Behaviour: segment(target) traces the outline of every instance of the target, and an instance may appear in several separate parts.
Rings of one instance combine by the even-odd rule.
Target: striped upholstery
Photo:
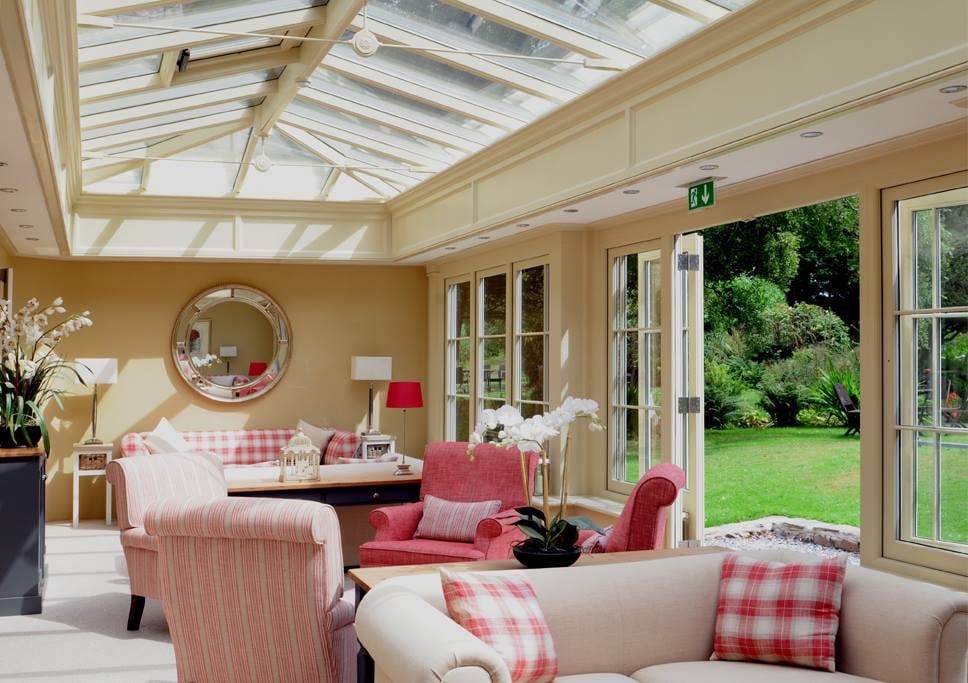
[[[435,442],[427,445],[424,456],[420,503],[376,509],[370,513],[369,521],[376,530],[375,539],[360,546],[360,564],[364,567],[421,564],[482,559],[506,559],[510,557],[512,545],[523,538],[521,532],[503,517],[525,502],[521,472],[520,456],[517,450],[482,444],[476,448],[473,460],[467,456],[467,442]],[[468,502],[499,500],[501,512],[477,523],[473,541],[468,543],[414,537],[423,515],[427,495],[449,501]],[[527,463],[529,487],[533,491],[538,457],[537,453],[529,453]]]
[[[685,483],[685,474],[681,468],[672,463],[662,463],[651,468],[633,489],[618,521],[612,528],[608,536],[605,552],[615,552],[662,549],[668,512]]]
[[[241,466],[271,464],[277,463],[282,448],[286,445],[295,433],[295,429],[256,429],[245,430],[184,431],[181,435],[194,451],[215,453],[226,466]],[[335,464],[340,457],[354,457],[361,442],[360,436],[351,432],[337,430],[323,455],[323,464]],[[146,433],[129,433],[122,438],[121,451],[123,456],[148,455],[150,451],[144,437]]]
[[[468,543],[475,540],[476,528],[481,521],[498,513],[501,505],[500,501],[460,502],[453,502],[427,495],[424,499],[423,515],[414,534],[414,538],[427,538],[448,541],[460,541]]]
[[[157,542],[144,531],[144,514],[149,504],[168,498],[223,498],[227,496],[226,485],[221,465],[211,459],[191,453],[158,455],[150,458],[124,458],[113,460],[107,465],[107,477],[114,489],[118,520],[132,594],[159,599],[157,573]]]
[[[160,589],[175,651],[179,681],[214,683],[268,683],[277,681],[355,683],[355,639],[353,604],[343,598],[343,571],[338,518],[332,507],[308,501],[229,498],[217,500],[170,500],[157,503],[146,513],[146,530],[159,538]]]

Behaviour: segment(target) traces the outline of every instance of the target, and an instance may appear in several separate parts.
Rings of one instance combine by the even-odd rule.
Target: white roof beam
[[[186,133],[177,137],[158,143],[147,150],[148,156],[157,157],[168,157],[207,143],[246,127],[243,121]],[[113,162],[109,159],[104,159],[88,165],[83,171],[84,185],[101,181],[119,174],[136,169],[146,163],[143,159],[129,159]]]
[[[157,126],[104,136],[87,140],[82,143],[82,153],[90,153],[103,149],[126,145],[132,145],[142,142],[148,142],[197,130],[233,123],[243,123],[243,127],[252,125],[252,108],[238,110],[205,116]]]
[[[410,150],[373,139],[366,136],[341,129],[327,124],[323,124],[302,116],[286,113],[279,120],[294,127],[364,149],[371,151],[382,156],[397,160],[405,164],[436,170],[441,170],[446,167],[447,163],[429,156],[426,156]]]
[[[341,169],[333,168],[327,178],[318,196],[319,199],[323,200],[327,200],[334,186],[339,179],[341,174]]]
[[[170,50],[163,53],[158,73],[160,82],[163,88],[171,86],[173,77],[177,68],[177,62],[180,52],[176,50]]]
[[[121,60],[148,54],[155,54],[171,50],[181,51],[181,49],[227,39],[225,35],[212,34],[176,30],[163,33],[79,49],[79,65],[83,67],[88,65]],[[255,17],[206,27],[217,30],[247,33],[269,32],[273,33],[292,28],[323,24],[326,20],[328,6],[318,6],[259,17]],[[336,0],[331,0],[330,5],[338,4]]]
[[[513,6],[502,0],[445,0],[446,3],[474,14],[479,15],[524,33],[539,37],[572,51],[589,57],[609,60],[623,67],[632,66],[641,60],[640,56],[569,28],[522,9]]]
[[[136,10],[142,10],[173,3],[180,1],[178,0],[76,0],[78,15],[114,15]]]
[[[728,10],[708,0],[651,0],[652,3],[670,11],[686,16],[702,23],[707,24],[729,14]]]
[[[187,69],[182,72],[174,71],[170,85],[177,86],[242,73],[275,68],[298,62],[300,53],[294,50],[283,50],[279,47],[268,47],[234,54],[212,57],[196,61],[190,61]],[[143,92],[151,91],[166,87],[160,73],[156,73],[80,87],[80,102],[86,103]]]
[[[201,93],[184,97],[94,114],[81,117],[81,130],[85,131],[161,115],[179,112],[222,103],[267,96],[276,89],[276,81],[268,81]]]
[[[276,122],[295,97],[300,87],[299,82],[308,79],[330,51],[333,43],[317,42],[303,42],[298,49],[299,61],[288,66],[277,81],[279,88],[260,105],[254,115],[254,128],[246,149],[250,160],[255,148],[254,139],[269,134]],[[328,40],[338,40],[363,7],[365,0],[330,0],[325,7],[325,15],[321,21],[317,21],[306,37]],[[239,169],[233,187],[233,192],[237,195],[243,184],[250,164],[243,164]]]
[[[577,93],[479,56],[453,53],[423,52],[423,56],[480,76],[491,81],[558,103],[563,103],[574,97]],[[453,49],[451,46],[406,30],[369,18],[366,26],[379,37],[392,43],[424,48],[444,48]],[[361,29],[363,25],[361,19],[354,22],[354,28]]]
[[[456,113],[462,116],[484,122],[508,131],[517,129],[527,123],[527,118],[518,118],[493,110],[474,102],[433,89],[399,77],[390,75],[374,68],[349,59],[330,54],[324,61],[324,66],[336,72],[363,82],[430,105],[442,109]]]
[[[404,118],[400,116],[364,104],[310,88],[302,88],[298,96],[326,109],[348,114],[389,127],[420,138],[450,147],[473,153],[481,149],[484,145],[470,141],[458,135]]]

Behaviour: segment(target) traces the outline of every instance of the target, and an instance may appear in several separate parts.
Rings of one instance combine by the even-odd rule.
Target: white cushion
[[[315,426],[301,419],[297,423],[297,430],[301,430],[310,440],[315,448],[319,449],[322,457],[325,452],[329,442],[335,434],[336,430]]]
[[[591,673],[587,674],[581,674],[564,676],[560,676],[555,679],[555,683],[635,683],[635,680],[626,676],[612,673]]]
[[[188,443],[166,418],[162,418],[153,431],[145,435],[145,439],[150,453],[188,452],[196,449],[189,445]]]
[[[642,669],[632,674],[632,679],[638,683],[705,683],[712,680],[721,683],[774,683],[780,681],[787,683],[877,683],[872,679],[854,676],[843,673],[832,673],[792,666],[739,662],[717,661],[704,661],[702,662],[681,662],[656,665]]]

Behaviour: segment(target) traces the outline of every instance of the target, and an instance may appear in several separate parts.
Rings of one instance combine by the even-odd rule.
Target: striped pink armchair
[[[139,629],[146,598],[160,599],[157,569],[157,539],[147,534],[144,528],[144,514],[149,505],[162,499],[199,497],[213,499],[227,497],[226,485],[221,463],[214,458],[194,453],[157,455],[150,457],[130,457],[112,460],[107,467],[107,478],[114,488],[120,534],[130,582],[131,600],[127,629],[132,632]]]
[[[427,445],[424,455],[420,502],[376,509],[369,514],[369,522],[376,530],[375,539],[360,546],[360,563],[363,567],[450,562],[489,559],[508,559],[511,555],[511,544],[524,538],[508,517],[512,509],[526,504],[522,484],[521,459],[518,450],[483,444],[476,448],[473,461],[467,456],[467,442],[435,442]],[[423,499],[428,495],[448,501],[466,502],[499,500],[501,511],[477,524],[474,542],[438,540],[414,537],[423,515],[424,506]],[[527,465],[529,487],[533,491],[538,457],[537,453],[528,453]]]
[[[158,538],[161,594],[174,648],[179,682],[232,683],[270,683],[276,681],[342,683],[355,683],[356,640],[353,603],[343,597],[343,565],[338,518],[331,506],[308,501],[229,498],[220,500],[164,501],[151,506],[146,514],[146,530]]]

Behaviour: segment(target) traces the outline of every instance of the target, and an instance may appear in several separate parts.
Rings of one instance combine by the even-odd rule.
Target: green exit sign
[[[708,179],[692,185],[688,189],[688,210],[692,211],[707,208],[713,206],[715,202],[715,191],[713,179]]]

